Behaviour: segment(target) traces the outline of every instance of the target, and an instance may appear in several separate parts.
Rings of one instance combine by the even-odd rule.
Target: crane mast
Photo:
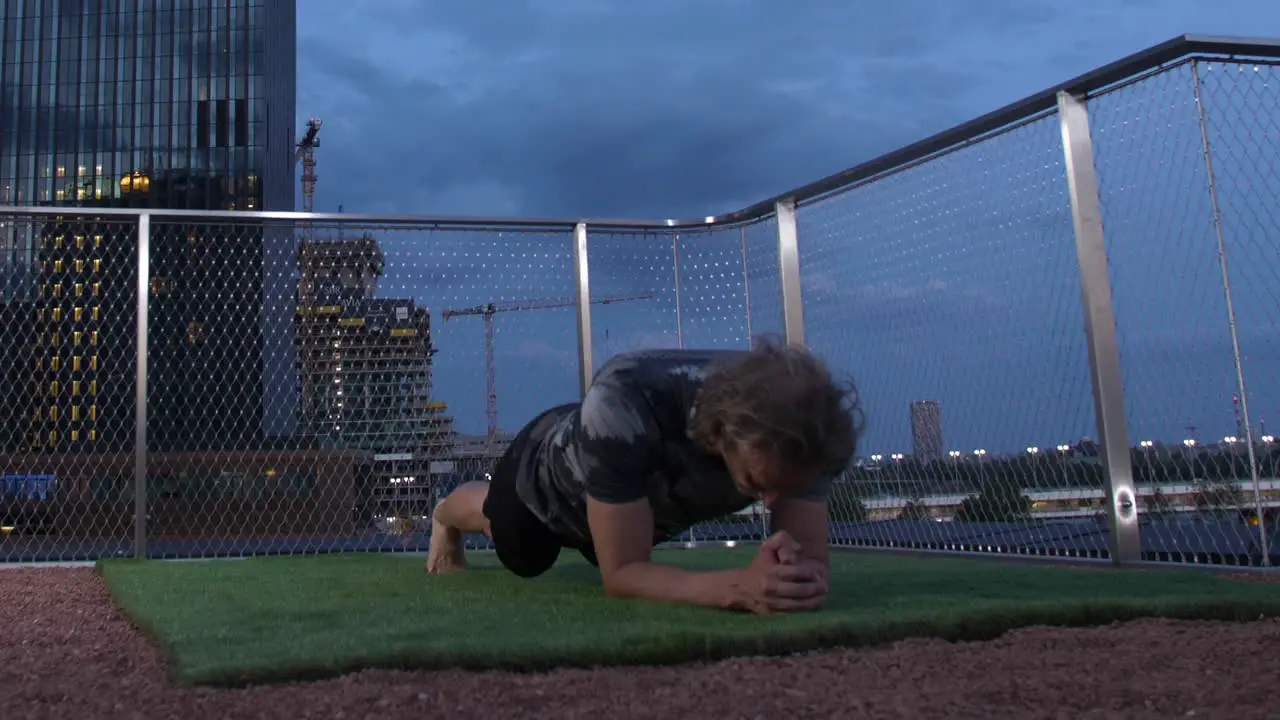
[[[314,212],[314,204],[315,188],[318,177],[315,172],[315,151],[320,145],[319,134],[322,124],[320,119],[313,117],[307,123],[305,133],[296,145],[295,162],[301,164],[302,211],[308,214]],[[313,239],[313,225],[309,219],[305,224],[305,240]]]
[[[440,316],[446,321],[454,317],[482,315],[484,322],[485,348],[487,433],[491,442],[498,432],[496,377],[494,351],[494,331],[493,318],[496,313],[568,307],[574,307],[578,301],[574,298],[554,298],[495,303],[491,303],[465,308],[444,310]],[[591,300],[591,304],[605,304],[652,299],[651,294],[629,294],[609,296]]]

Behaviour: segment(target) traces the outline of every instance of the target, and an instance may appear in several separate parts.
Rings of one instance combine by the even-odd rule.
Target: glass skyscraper
[[[0,205],[150,208],[205,210],[293,210],[294,201],[296,0],[0,0]],[[294,248],[291,232],[248,221],[212,224],[205,219],[156,217],[152,223],[149,398],[151,446],[159,451],[243,447],[287,430],[292,411],[292,311]],[[136,225],[115,220],[67,217],[43,223],[0,217],[0,298],[9,310],[3,317],[30,319],[3,327],[0,342],[24,337],[29,350],[17,367],[4,367],[4,394],[29,398],[0,422],[22,420],[21,449],[45,452],[122,450],[132,443],[134,303],[136,280]]]

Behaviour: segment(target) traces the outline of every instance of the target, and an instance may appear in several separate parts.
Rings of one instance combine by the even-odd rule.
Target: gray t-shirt
[[[587,495],[605,503],[625,504],[647,497],[653,507],[655,544],[671,539],[696,523],[716,519],[748,507],[755,499],[738,492],[720,455],[703,451],[689,437],[689,421],[696,409],[696,396],[711,363],[731,359],[742,351],[688,350],[646,350],[615,355],[597,373],[582,403],[555,409],[538,421],[521,453],[516,490],[529,509],[570,545],[591,546],[586,509]],[[823,477],[805,495],[809,498],[825,500],[832,478]]]

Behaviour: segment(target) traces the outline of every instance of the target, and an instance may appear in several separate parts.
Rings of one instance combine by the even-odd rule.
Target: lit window
[[[92,319],[97,322],[100,318],[100,310],[99,306],[94,306],[92,309]]]
[[[63,189],[58,189],[55,194],[57,200],[64,200],[64,194],[65,194]]]
[[[56,371],[60,369],[60,357],[55,356],[50,359],[50,365],[52,370]]]
[[[81,331],[73,331],[73,346],[77,347],[80,345],[82,333]]]
[[[98,297],[100,293],[101,287],[101,282],[94,282],[92,288],[92,294],[94,297]]]
[[[94,248],[100,248],[102,241],[102,235],[94,235]]]
[[[71,408],[71,418],[74,422],[80,420],[80,406],[74,404]]]
[[[61,283],[55,283],[53,287],[53,294],[54,298],[61,298]]]
[[[83,295],[84,288],[82,283],[76,283],[74,286],[75,297],[82,297]]]
[[[73,442],[77,442],[79,439],[79,431],[74,429],[70,431],[70,440]]]
[[[50,396],[57,396],[60,390],[59,381],[55,380],[50,383]]]
[[[63,268],[63,263],[61,259],[54,259],[54,272],[58,273],[62,272]]]
[[[60,344],[61,340],[60,333],[55,332],[52,333],[50,338],[52,346],[56,346]]]
[[[90,359],[90,369],[96,371],[98,368],[98,355],[93,355]]]
[[[98,344],[98,331],[92,331],[91,338],[91,345],[96,347]]]
[[[83,308],[76,306],[73,311],[73,320],[76,322],[81,322],[83,313]]]
[[[96,441],[97,437],[97,433],[95,429],[91,429],[89,432],[89,441],[92,442]]]
[[[49,419],[52,421],[56,421],[58,418],[58,412],[59,408],[56,406],[49,406]]]
[[[98,384],[97,380],[90,381],[90,393],[96,396],[98,389]]]
[[[62,318],[62,308],[58,307],[52,308],[52,317],[54,322],[60,322]]]
[[[75,266],[75,271],[78,273],[82,273],[84,270],[84,261],[81,257],[74,260]]]
[[[83,250],[85,242],[84,236],[76,236],[75,241],[77,249]]]
[[[81,384],[79,380],[74,380],[72,384],[72,396],[77,398],[80,394],[80,384]]]
[[[101,268],[101,260],[97,258],[93,259],[93,271],[96,273],[100,272]]]
[[[49,433],[49,441],[50,445],[56,444],[57,440],[57,431],[52,429]]]
[[[72,370],[78,373],[81,369],[81,356],[77,355],[73,357]]]
[[[95,421],[97,420],[97,414],[98,416],[96,404],[92,404],[90,407],[89,414],[90,420]]]

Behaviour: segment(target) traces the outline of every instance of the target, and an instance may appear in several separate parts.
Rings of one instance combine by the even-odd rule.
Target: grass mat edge
[[[148,614],[111,590],[112,602],[131,625],[162,653],[170,681],[177,685],[228,688],[322,680],[365,670],[414,671],[436,670],[542,672],[556,669],[675,665],[718,661],[741,657],[774,657],[828,649],[864,649],[909,639],[929,638],[952,642],[990,641],[1014,630],[1034,626],[1066,628],[1095,627],[1142,619],[1244,622],[1280,615],[1280,597],[1225,598],[1211,594],[1128,600],[1075,601],[1069,604],[1048,601],[974,609],[960,615],[916,616],[877,622],[834,616],[828,621],[810,627],[781,630],[773,627],[754,635],[683,632],[651,638],[623,654],[580,650],[571,657],[515,649],[499,658],[484,658],[429,649],[346,655],[340,662],[310,661],[262,664],[246,661],[240,667],[185,668],[172,642],[146,620]],[[110,567],[127,567],[139,561],[111,560],[95,563],[95,571],[111,589]]]

